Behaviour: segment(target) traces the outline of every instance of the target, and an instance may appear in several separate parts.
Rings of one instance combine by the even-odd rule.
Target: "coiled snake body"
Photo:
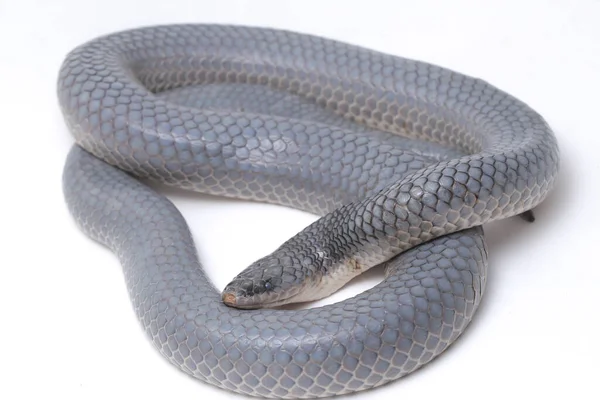
[[[530,210],[546,197],[559,170],[556,139],[544,120],[527,105],[483,81],[439,67],[313,36],[271,29],[210,25],[176,25],[134,29],[98,38],[73,50],[62,64],[57,92],[65,119],[76,140],[64,170],[63,187],[69,209],[85,233],[110,247],[120,258],[135,311],[154,344],[168,360],[192,376],[231,391],[266,397],[321,397],[373,388],[412,372],[444,351],[464,330],[476,310],[485,287],[487,254],[480,225]],[[207,193],[281,204],[323,215],[317,221],[236,277],[220,295],[203,272],[187,224],[172,204],[133,177],[140,177]],[[386,279],[368,291],[336,304],[306,310],[250,309],[324,297],[367,268],[386,263]]]

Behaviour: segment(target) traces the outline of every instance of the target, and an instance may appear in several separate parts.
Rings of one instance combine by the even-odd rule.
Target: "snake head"
[[[298,296],[304,288],[309,287],[314,283],[313,269],[303,264],[292,256],[282,256],[275,253],[255,262],[234,278],[224,289],[222,295],[223,302],[227,305],[233,307],[247,309],[273,307],[300,301]]]

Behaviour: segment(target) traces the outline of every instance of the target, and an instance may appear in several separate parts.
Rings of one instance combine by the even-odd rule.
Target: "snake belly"
[[[560,166],[557,141],[544,119],[524,103],[481,80],[440,67],[310,35],[273,29],[218,25],[171,25],[135,29],[102,36],[78,47],[68,54],[59,73],[58,97],[65,120],[76,140],[64,168],[63,189],[69,210],[82,230],[114,251],[122,265],[130,297],[141,324],[159,351],[174,365],[198,379],[235,392],[271,398],[303,398],[331,396],[372,388],[405,376],[438,356],[463,332],[478,307],[486,283],[487,255],[481,224],[519,214],[538,205],[552,188]],[[139,181],[145,177],[167,184],[205,193],[273,203],[305,210],[323,216],[274,251],[270,260],[288,260],[299,271],[328,273],[385,264],[385,280],[368,291],[338,303],[305,310],[260,309],[247,311],[226,306],[201,267],[188,226],[171,202]]]

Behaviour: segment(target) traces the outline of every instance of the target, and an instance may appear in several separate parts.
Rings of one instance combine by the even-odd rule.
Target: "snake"
[[[556,137],[546,120],[528,105],[484,80],[438,66],[311,34],[266,27],[213,24],[176,24],[133,28],[93,38],[69,51],[60,67],[56,86],[60,109],[75,141],[66,159],[61,181],[66,205],[77,226],[92,239],[109,248],[120,261],[134,312],[153,346],[176,368],[206,383],[233,392],[265,398],[303,398],[326,397],[375,388],[412,373],[441,355],[467,328],[479,306],[487,283],[488,255],[482,224],[530,212],[551,192],[559,172],[559,151]],[[316,220],[233,278],[222,290],[217,289],[203,268],[189,227],[176,206],[152,184],[293,208],[314,214]],[[328,296],[365,271],[378,265],[384,271],[383,281],[362,293],[335,303],[310,308],[309,302]],[[285,306],[291,303],[309,304],[300,310]],[[237,243],[226,243],[234,252]]]

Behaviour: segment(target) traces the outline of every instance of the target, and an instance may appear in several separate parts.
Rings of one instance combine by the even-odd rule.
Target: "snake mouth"
[[[222,296],[222,300],[225,305],[229,307],[240,309],[248,309],[273,308],[290,303],[294,296],[289,297],[284,299],[278,299],[274,301],[270,302],[247,300],[251,299],[243,296],[237,296],[232,293],[224,293]]]
[[[295,298],[301,293],[301,288],[294,288],[279,292],[272,292],[249,296],[238,293],[234,290],[226,288],[222,294],[222,301],[226,306],[239,309],[249,309],[272,308],[295,302]]]

